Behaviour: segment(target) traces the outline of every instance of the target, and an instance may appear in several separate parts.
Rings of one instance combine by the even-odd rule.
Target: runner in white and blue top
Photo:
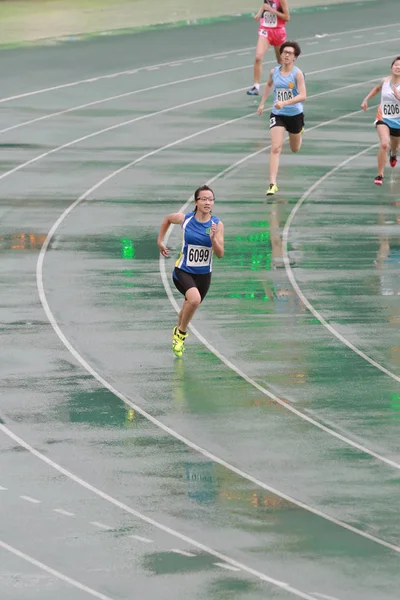
[[[203,185],[195,191],[194,197],[195,207],[194,211],[187,214],[181,213],[173,213],[166,216],[161,225],[157,243],[161,253],[165,258],[170,254],[163,241],[170,224],[180,224],[183,232],[183,239],[181,251],[173,272],[173,281],[176,288],[184,295],[185,299],[183,306],[179,314],[177,326],[173,328],[172,345],[173,351],[177,357],[181,357],[184,351],[184,343],[187,336],[187,328],[197,309],[207,293],[211,282],[212,260],[214,254],[220,259],[224,253],[224,229],[222,221],[211,213],[214,203],[214,193],[207,185]]]
[[[301,148],[304,125],[303,103],[306,98],[306,88],[304,75],[300,69],[293,64],[301,52],[298,42],[288,42],[281,45],[280,49],[281,59],[281,64],[272,69],[268,80],[257,113],[262,114],[266,100],[272,91],[274,96],[272,111],[270,117],[271,150],[270,157],[270,185],[265,195],[272,196],[278,191],[277,178],[280,156],[286,130],[289,135],[290,150],[297,153]]]
[[[380,147],[378,151],[378,173],[373,182],[377,185],[382,185],[384,178],[384,170],[386,165],[388,149],[390,153],[389,162],[393,169],[396,165],[398,160],[397,156],[400,146],[400,56],[398,56],[391,62],[391,76],[387,77],[374,87],[362,102],[361,107],[366,111],[368,107],[368,100],[378,94],[381,93],[381,100],[375,122],[380,142]]]

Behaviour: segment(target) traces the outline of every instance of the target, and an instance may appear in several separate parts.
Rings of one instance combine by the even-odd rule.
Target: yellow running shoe
[[[266,192],[266,196],[271,196],[278,192],[278,187],[276,184],[272,184],[272,182],[269,186],[268,190]]]
[[[185,348],[184,344],[185,340],[188,335],[187,333],[184,334],[180,332],[178,328],[174,327],[173,331],[172,340],[172,349],[175,355],[175,356],[180,357],[183,355]]]

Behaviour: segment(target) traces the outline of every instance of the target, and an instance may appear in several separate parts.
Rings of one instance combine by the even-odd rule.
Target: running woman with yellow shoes
[[[258,38],[254,63],[254,81],[253,85],[246,93],[252,96],[259,95],[259,91],[262,71],[262,62],[265,54],[270,46],[274,47],[277,62],[280,63],[280,47],[286,40],[286,24],[290,19],[290,15],[287,0],[265,0],[254,17],[255,20],[259,21]]]
[[[294,63],[301,53],[299,43],[288,41],[280,46],[281,64],[271,70],[258,110],[258,114],[262,115],[265,103],[272,89],[274,95],[272,111],[270,115],[270,127],[271,145],[269,170],[270,174],[270,183],[266,196],[272,196],[278,191],[277,180],[280,157],[286,130],[289,135],[289,142],[291,151],[296,153],[300,150],[302,143],[302,134],[304,130],[304,123],[303,104],[307,95],[304,74]]]
[[[182,357],[185,347],[185,340],[188,336],[187,328],[197,309],[207,293],[211,282],[212,262],[213,253],[220,259],[224,254],[224,227],[222,221],[211,213],[214,205],[214,193],[210,187],[203,185],[196,190],[194,194],[195,210],[187,214],[178,212],[167,215],[162,221],[157,241],[160,252],[166,258],[170,252],[163,242],[166,232],[171,224],[180,224],[183,231],[183,239],[181,251],[172,274],[174,285],[185,298],[182,308],[178,316],[178,324],[173,328],[172,343],[172,350],[177,357]]]
[[[389,161],[392,168],[396,167],[397,161],[397,155],[400,145],[400,56],[396,56],[391,65],[391,76],[384,79],[376,86],[371,91],[362,102],[361,107],[366,111],[368,107],[368,100],[381,92],[381,101],[378,110],[375,123],[380,142],[380,147],[378,153],[378,174],[373,182],[377,185],[383,185],[384,173],[388,152],[390,149],[390,156]]]

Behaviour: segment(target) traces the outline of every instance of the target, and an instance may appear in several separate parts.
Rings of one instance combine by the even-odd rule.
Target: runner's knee
[[[196,308],[200,305],[201,301],[201,297],[199,291],[195,288],[191,288],[186,294],[186,302],[190,305],[191,309]]]
[[[280,154],[282,150],[282,144],[280,143],[278,144],[272,144],[271,149],[271,153],[274,154]]]

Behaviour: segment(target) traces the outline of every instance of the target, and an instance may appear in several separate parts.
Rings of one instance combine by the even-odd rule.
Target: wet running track
[[[282,156],[278,195],[266,203],[268,115],[256,116],[257,100],[244,94],[251,81],[255,24],[245,20],[40,46],[3,51],[0,123],[2,158],[0,178],[1,320],[0,499],[3,518],[0,537],[0,584],[6,600],[134,599],[140,596],[165,600],[273,599],[394,600],[398,597],[400,548],[399,487],[400,453],[400,174],[387,168],[384,187],[374,187],[377,137],[373,127],[375,108],[362,113],[360,103],[400,50],[400,23],[396,1],[387,1],[378,28],[373,5],[298,14],[290,23],[290,37],[300,41],[303,51],[298,63],[307,74],[306,133],[300,154]],[[226,225],[226,255],[215,262],[211,291],[194,320],[183,361],[175,359],[169,348],[179,297],[171,287],[172,260],[160,261],[155,239],[163,215],[187,208],[193,190],[208,181],[216,191],[215,212]],[[168,242],[174,257],[180,245],[180,232],[174,227]]]

